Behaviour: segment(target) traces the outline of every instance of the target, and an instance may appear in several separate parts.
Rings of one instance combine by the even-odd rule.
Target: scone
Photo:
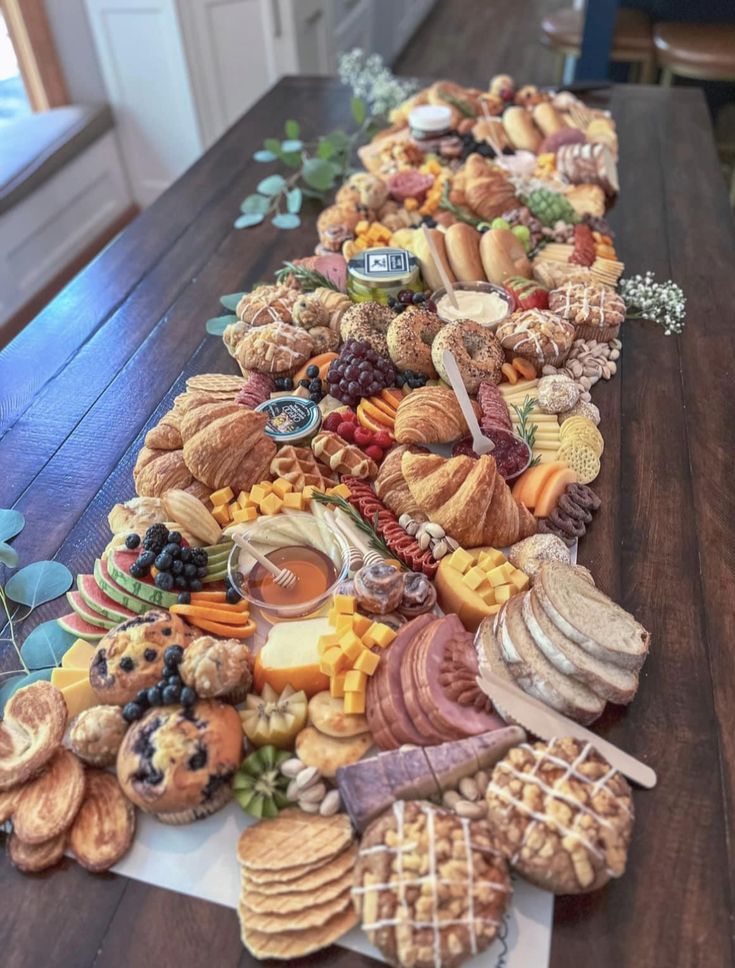
[[[68,730],[67,745],[76,756],[88,765],[98,767],[107,767],[115,762],[118,751],[129,725],[123,716],[121,707],[117,705],[98,705],[85,710],[73,719]]]
[[[117,757],[117,775],[124,793],[132,802],[164,823],[181,824],[206,817],[222,807],[232,797],[231,778],[241,762],[243,737],[239,717],[233,707],[214,700],[202,700],[189,709],[179,705],[152,708],[128,730]]]
[[[235,639],[224,640],[208,636],[201,636],[193,641],[184,654],[179,670],[181,677],[186,684],[193,688],[201,699],[220,698],[228,702],[237,703],[242,701],[252,685],[252,656],[247,646],[242,641]]]
[[[164,668],[164,652],[167,647],[177,645],[187,648],[194,636],[193,631],[180,617],[162,609],[152,609],[144,614],[124,621],[108,632],[99,642],[90,665],[90,683],[101,703],[122,705],[134,699],[139,690],[155,685],[162,677]]]

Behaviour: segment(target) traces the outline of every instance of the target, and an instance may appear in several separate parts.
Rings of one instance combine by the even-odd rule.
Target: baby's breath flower
[[[626,304],[627,310],[627,318],[642,318],[651,320],[663,327],[665,335],[680,334],[684,328],[686,299],[680,286],[669,280],[661,283],[656,282],[654,272],[648,271],[643,276],[637,275],[620,281],[620,293]]]
[[[396,77],[384,63],[380,54],[366,54],[360,47],[340,54],[338,61],[338,72],[341,82],[351,87],[354,95],[366,103],[369,113],[375,116],[387,114],[405,100],[416,88],[416,81]]]

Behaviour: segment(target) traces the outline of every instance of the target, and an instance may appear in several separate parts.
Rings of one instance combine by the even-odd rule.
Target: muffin
[[[607,342],[618,337],[621,324],[625,320],[626,308],[623,299],[612,287],[598,283],[567,282],[549,293],[549,308],[574,325],[576,330],[575,338],[586,340],[593,339],[600,342]]]
[[[122,705],[134,699],[138,691],[154,685],[162,678],[164,667],[164,652],[167,647],[177,644],[186,649],[195,636],[190,627],[178,616],[162,609],[152,609],[144,614],[124,621],[106,633],[99,642],[90,665],[90,684],[101,703]]]
[[[120,705],[98,705],[85,710],[74,719],[69,728],[67,744],[73,753],[86,764],[97,767],[106,767],[114,764],[119,749],[128,727],[128,723],[123,717]]]
[[[552,311],[537,309],[529,309],[514,314],[498,327],[495,334],[508,356],[521,357],[530,361],[540,370],[545,364],[560,366],[567,358],[573,342],[577,336],[574,325]]]
[[[224,640],[209,636],[201,636],[194,641],[185,652],[179,670],[182,680],[194,690],[201,699],[220,698],[227,702],[238,703],[242,701],[250,690],[252,685],[252,658],[249,649],[242,641],[235,639]]]
[[[182,824],[206,817],[221,808],[232,797],[231,778],[242,760],[242,732],[238,715],[233,707],[214,700],[203,700],[188,708],[178,705],[152,708],[129,728],[117,756],[117,775],[125,795],[136,805],[166,824]]]

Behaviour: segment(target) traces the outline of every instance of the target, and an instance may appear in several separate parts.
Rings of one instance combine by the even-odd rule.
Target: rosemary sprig
[[[511,408],[515,411],[518,419],[518,425],[517,434],[527,445],[532,452],[533,450],[537,429],[537,424],[528,422],[530,417],[535,408],[535,403],[532,397],[526,396],[522,405],[511,404]],[[528,467],[536,466],[540,461],[540,457],[534,457]]]
[[[440,89],[439,92],[439,97],[459,110],[465,118],[474,118],[477,116],[469,103],[463,99],[459,98],[447,91]]]
[[[335,291],[340,291],[338,286],[324,275],[316,270],[289,261],[285,261],[282,267],[276,273],[276,280],[280,283],[289,275],[293,275],[299,283],[303,291],[309,292],[314,290],[319,287],[328,288]]]
[[[315,490],[311,495],[314,500],[321,504],[337,506],[347,514],[358,529],[369,537],[371,547],[388,558],[396,557],[377,532],[376,528],[366,521],[352,505],[343,498],[336,495],[329,495]],[[377,514],[375,524],[377,526]]]

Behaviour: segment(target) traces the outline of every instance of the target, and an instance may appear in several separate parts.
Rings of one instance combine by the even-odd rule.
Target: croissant
[[[402,472],[414,499],[424,513],[464,547],[487,545],[502,547],[512,544],[536,532],[536,519],[526,508],[515,501],[507,484],[497,470],[494,458],[486,454],[476,460],[470,457],[462,456],[446,459],[434,454],[418,454],[404,453],[401,462]]]
[[[400,516],[405,513],[422,520],[426,517],[420,510],[409,489],[401,469],[401,461],[404,453],[426,453],[423,449],[405,446],[398,446],[389,451],[382,463],[373,485],[378,496],[381,500],[395,515]]]
[[[213,489],[229,486],[236,492],[249,489],[254,484],[269,477],[269,467],[276,450],[275,442],[263,432],[267,422],[267,415],[246,408],[236,407],[237,412],[228,413],[209,422],[185,441],[183,451],[183,458],[192,475],[199,481]]]
[[[182,418],[180,437],[184,443],[205,427],[221,417],[236,413],[243,408],[233,401],[206,404],[192,409]]]
[[[468,428],[454,393],[446,387],[426,386],[415,390],[402,399],[398,407],[395,419],[394,435],[398,444],[420,444],[449,442],[467,434]]]
[[[465,180],[464,191],[466,202],[475,214],[486,221],[490,221],[507,210],[515,207],[517,203],[514,189],[507,176],[502,170],[488,162],[481,155],[472,154],[467,160],[465,168]]]
[[[159,497],[168,489],[187,489],[193,482],[193,476],[184,462],[182,449],[169,450],[153,449],[145,445],[139,452],[133,471],[133,476],[136,492],[141,497]]]

